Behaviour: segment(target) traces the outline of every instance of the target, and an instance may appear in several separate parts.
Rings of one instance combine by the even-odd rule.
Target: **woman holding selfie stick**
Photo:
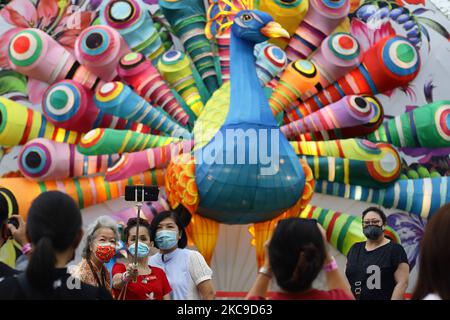
[[[132,218],[128,220],[127,226],[124,231],[124,239],[128,248],[128,264],[116,263],[112,269],[113,279],[113,293],[115,298],[119,300],[169,300],[171,291],[172,291],[164,271],[159,268],[149,266],[147,262],[152,244],[149,229],[150,225],[147,221],[139,217],[140,218]]]

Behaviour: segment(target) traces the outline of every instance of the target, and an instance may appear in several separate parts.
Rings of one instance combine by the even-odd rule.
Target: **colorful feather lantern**
[[[407,84],[416,77],[420,69],[420,56],[415,47],[405,38],[398,36],[388,36],[378,42],[366,52],[359,66],[317,94],[313,96],[300,105],[297,109],[293,110],[286,114],[285,121],[288,122],[296,120],[342,98],[346,95],[359,94],[369,94],[373,95],[387,91]]]
[[[81,139],[82,133],[71,131],[56,127],[51,123],[47,121],[45,117],[40,113],[30,108],[24,106],[11,100],[0,97],[0,145],[9,146],[23,145],[28,141],[37,138],[44,138],[58,142],[74,144],[78,143]]]
[[[102,24],[107,25],[117,30],[121,35],[132,51],[141,53],[155,64],[164,51],[164,47],[157,30],[154,26],[150,13],[146,10],[144,5],[141,0],[109,0],[102,8],[100,12],[100,20]]]
[[[377,141],[388,142],[398,147],[426,147],[433,148],[450,147],[450,101],[439,101],[417,108],[412,111],[408,112],[386,122],[376,131],[369,135],[368,139],[372,141]]]
[[[110,165],[120,157],[118,155],[94,156],[86,156],[81,154],[76,150],[76,146],[51,141],[46,139],[38,138],[30,141],[23,147],[19,155],[18,161],[19,165],[19,169],[25,177],[31,180],[41,181],[46,180],[57,180],[72,177],[77,177],[106,172]]]
[[[381,205],[387,208],[394,208],[406,211],[420,216],[424,218],[431,218],[433,213],[440,207],[450,202],[450,177],[440,177],[436,178],[429,178],[409,180],[399,180],[393,185],[385,189],[372,189],[359,186],[336,183],[331,183],[324,181],[321,183],[316,184],[316,192],[322,193],[359,201],[364,201]]]
[[[369,160],[364,161],[333,157],[303,156],[313,170],[314,178],[318,180],[326,180],[332,182],[357,185],[373,188],[381,188],[393,183],[397,180],[400,174],[401,164],[401,160],[397,151],[391,145],[379,143],[377,146],[382,152],[381,159],[373,161]]]
[[[256,58],[256,69],[258,77],[262,86],[264,86],[274,79],[287,65],[287,59],[284,51],[277,46],[266,42],[255,45],[254,54]]]
[[[346,75],[347,73],[356,68],[360,64],[362,56],[359,43],[353,36],[347,33],[335,33],[325,38],[320,47],[311,58],[311,60],[316,66],[319,71],[319,84],[301,96],[297,102],[301,102],[319,92],[330,84]]]
[[[107,26],[98,25],[89,27],[86,29],[79,35],[75,44],[75,55],[78,61],[91,71],[93,73],[105,81],[111,81],[117,78],[117,74],[116,67],[122,56],[131,52],[131,51],[120,34],[114,29]]]
[[[145,56],[139,53],[131,53],[124,56],[117,67],[119,76],[124,82],[128,84],[142,97],[154,106],[160,106],[172,117],[178,122],[183,125],[187,124],[189,117],[179,104],[162,77],[157,70]]]
[[[11,66],[14,70],[32,78],[38,80],[51,84],[64,79],[72,79],[89,89],[93,89],[101,82],[99,78],[77,62],[73,55],[46,33],[38,29],[33,29],[29,28],[18,32],[11,40],[9,46],[9,58],[11,62]]]
[[[372,133],[379,128],[383,121],[384,117],[384,111],[382,106],[380,102],[375,98],[371,96],[364,95],[360,97],[362,97],[371,104],[371,107],[373,111],[373,116],[367,123],[360,125],[349,127],[336,128],[332,130],[316,132],[309,132],[306,134],[302,134],[298,140],[303,141],[331,140],[334,139],[344,139],[357,137]]]
[[[138,132],[145,133],[150,132],[150,128],[142,124],[136,123],[115,117],[104,113],[94,105],[92,93],[83,86],[72,80],[63,80],[52,85],[47,89],[43,97],[42,102],[43,113],[48,121],[59,127],[84,133],[98,127],[103,128],[126,129]]]
[[[78,151],[86,155],[92,155],[111,154],[129,152],[140,151],[149,148],[157,147],[172,143],[172,142],[177,141],[173,138],[148,134],[143,134],[130,131],[126,131],[110,129],[102,129],[98,128],[90,131],[84,135],[77,147]]]
[[[183,52],[175,50],[171,50],[166,52],[159,61],[157,66],[163,77],[176,91],[183,99],[196,116],[199,116],[204,106],[193,76],[189,59]]]
[[[290,63],[283,73],[269,100],[270,107],[275,115],[283,111],[287,111],[292,103],[303,94],[314,88],[318,82],[320,77],[319,72],[314,64],[307,60],[298,60],[298,61]]]
[[[291,38],[286,49],[286,53],[289,61],[295,61],[299,59],[306,59],[311,53],[317,49],[325,38],[332,33],[335,28],[342,22],[347,15],[350,7],[349,0],[309,0],[309,9],[305,17],[296,30],[294,35]]]
[[[329,105],[320,110],[305,117],[290,123],[281,127],[281,130],[288,139],[298,138],[302,134],[309,133],[313,134],[316,132],[329,131],[337,129],[359,126],[366,124],[372,119],[375,111],[373,108],[371,103],[362,97],[358,96],[347,96],[337,102]]]
[[[338,157],[359,160],[368,160],[368,161],[381,159],[382,153],[380,149],[373,143],[367,140],[355,139],[348,139],[344,140],[320,141],[317,142],[307,141],[294,142],[292,140],[290,143],[297,155],[325,156]]]
[[[105,176],[107,181],[114,181],[124,179],[139,173],[154,169],[165,168],[172,158],[182,153],[188,153],[191,149],[194,141],[184,141],[179,143],[173,143],[160,147],[148,149],[138,152],[129,153],[123,154],[117,162],[108,168]]]
[[[219,87],[215,66],[212,47],[205,35],[205,24],[206,26],[205,9],[203,0],[159,0],[158,3],[165,17],[166,17],[175,33],[180,39],[184,47],[189,54],[207,88],[211,94]]]
[[[141,123],[153,129],[175,137],[183,137],[188,140],[191,136],[190,132],[175,122],[161,110],[154,108],[138,95],[129,87],[120,82],[110,82],[105,84],[97,90],[94,100],[96,106],[105,113],[136,122]]]

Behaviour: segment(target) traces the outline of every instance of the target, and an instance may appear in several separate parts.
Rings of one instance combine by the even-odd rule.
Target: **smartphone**
[[[159,189],[157,186],[140,186],[130,185],[125,187],[125,201],[141,202],[152,201],[158,201]]]
[[[12,224],[17,230],[19,227],[19,222],[17,218],[10,218],[7,220],[7,224]],[[8,235],[11,239],[12,237],[12,235],[10,231],[8,229]]]

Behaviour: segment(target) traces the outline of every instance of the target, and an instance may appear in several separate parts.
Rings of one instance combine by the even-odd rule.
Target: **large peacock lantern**
[[[60,190],[72,196],[82,209],[122,196],[126,184],[149,184],[161,187],[163,199],[173,208],[184,208],[189,214],[188,237],[210,263],[214,251],[220,224],[249,224],[259,263],[263,262],[263,245],[279,219],[289,217],[315,218],[325,227],[329,242],[345,254],[353,243],[363,239],[360,218],[308,204],[316,192],[400,209],[427,218],[440,206],[450,201],[449,177],[438,175],[411,178],[401,175],[402,157],[397,148],[450,148],[450,101],[437,101],[385,120],[383,107],[375,95],[406,85],[416,77],[421,67],[417,36],[387,35],[365,50],[348,30],[348,16],[359,12],[354,0],[275,0],[271,1],[211,0],[207,9],[202,0],[159,0],[159,11],[152,15],[142,0],[107,0],[98,7],[98,18],[80,33],[72,50],[65,48],[46,32],[37,28],[20,29],[10,38],[8,54],[11,70],[47,84],[40,106],[33,108],[22,102],[0,96],[0,146],[22,148],[17,158],[21,176],[0,179],[0,204],[10,212],[25,215],[32,199],[45,190]],[[389,14],[399,8],[386,5],[381,8]],[[394,239],[399,237],[388,227],[385,232]],[[171,41],[175,37],[180,40],[175,47]]]

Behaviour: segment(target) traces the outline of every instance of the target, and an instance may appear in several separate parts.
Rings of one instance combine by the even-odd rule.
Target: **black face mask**
[[[383,230],[382,227],[374,225],[370,225],[363,228],[363,232],[366,237],[371,240],[376,240],[383,234]]]

